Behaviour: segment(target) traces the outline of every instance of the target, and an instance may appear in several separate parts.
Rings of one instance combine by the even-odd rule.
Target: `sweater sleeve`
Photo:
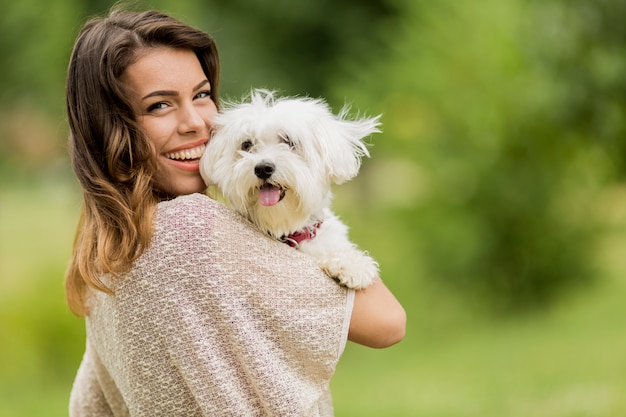
[[[159,205],[153,242],[126,277],[115,281],[115,296],[98,293],[94,298],[94,307],[88,321],[88,337],[116,389],[103,391],[119,392],[132,415],[216,415],[286,415],[311,416],[331,414],[329,383],[346,342],[354,292],[341,287],[321,272],[311,258],[258,232],[249,222],[220,204],[202,195],[191,195]]]

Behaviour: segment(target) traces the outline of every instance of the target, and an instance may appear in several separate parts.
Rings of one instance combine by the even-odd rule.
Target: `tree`
[[[349,96],[384,115],[384,138],[377,140],[373,161],[366,165],[368,181],[363,187],[371,196],[363,206],[379,211],[383,205],[377,197],[385,194],[398,204],[387,208],[404,226],[396,226],[399,237],[387,245],[411,245],[416,256],[402,261],[419,263],[427,275],[499,311],[520,311],[548,305],[577,283],[588,282],[593,276],[593,251],[597,228],[592,212],[594,198],[615,172],[623,172],[623,150],[625,81],[624,28],[618,21],[625,7],[617,1],[581,2],[486,1],[479,5],[469,1],[405,2],[402,23],[386,37],[389,61],[370,60],[371,71],[356,82],[337,80],[337,97]],[[394,164],[403,167],[396,178],[388,167]]]

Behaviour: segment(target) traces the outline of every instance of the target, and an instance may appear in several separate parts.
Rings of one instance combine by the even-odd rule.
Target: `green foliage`
[[[619,13],[618,2],[604,1],[599,11],[590,3],[494,2],[444,1],[432,2],[405,2],[406,12],[398,29],[387,37],[389,53],[387,61],[373,60],[367,71],[354,82],[339,78],[335,95],[351,97],[375,111],[384,113],[384,138],[377,140],[368,178],[383,176],[387,179],[370,181],[371,193],[382,194],[395,186],[400,213],[407,225],[389,245],[402,244],[416,239],[417,255],[431,277],[499,311],[517,311],[546,306],[574,285],[590,280],[594,273],[589,260],[598,226],[590,212],[596,194],[622,164],[611,155],[619,138],[624,136],[624,73],[625,57],[614,53],[625,46],[623,30],[616,34],[611,15]],[[395,173],[378,168],[378,160],[387,165],[400,162],[412,168]],[[574,100],[579,91],[602,91],[603,95],[584,94],[585,100]],[[395,176],[411,175],[413,182]],[[607,45],[598,41],[608,37]]]
[[[353,62],[369,56],[372,45],[380,42],[377,31],[371,30],[388,18],[392,19],[398,12],[390,2],[383,0],[300,0],[296,2],[285,0],[229,0],[207,2],[205,10],[208,21],[198,21],[198,25],[211,33],[217,39],[223,64],[223,85],[225,94],[236,98],[246,93],[253,87],[264,87],[278,90],[285,94],[324,96],[328,93],[328,79],[339,70],[343,62]]]
[[[76,3],[72,0],[67,0],[51,2],[44,7],[38,0],[26,0],[18,2],[10,2],[0,15],[0,66],[1,70],[0,83],[0,99],[5,105],[26,102],[33,104],[55,114],[60,114],[62,110],[64,81],[69,51],[74,39],[73,29],[77,22]]]

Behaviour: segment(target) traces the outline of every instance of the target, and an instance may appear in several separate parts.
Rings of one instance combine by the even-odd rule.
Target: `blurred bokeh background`
[[[349,344],[332,383],[337,416],[520,417],[622,417],[626,415],[626,154],[626,3],[622,0],[297,0],[135,0],[137,8],[158,8],[211,33],[220,45],[223,69],[221,94],[236,99],[253,87],[277,88],[281,93],[325,97],[336,110],[350,102],[355,114],[382,114],[383,133],[372,137],[372,158],[366,161],[358,178],[335,189],[335,210],[351,227],[351,237],[380,261],[384,280],[405,306],[409,317],[407,339],[393,348],[378,351]],[[84,348],[84,323],[66,310],[63,291],[63,277],[80,208],[80,192],[70,170],[66,153],[67,127],[64,114],[65,71],[73,40],[86,18],[106,12],[113,2],[105,0],[23,0],[4,4],[0,16],[0,298],[0,416],[65,416],[70,388]]]

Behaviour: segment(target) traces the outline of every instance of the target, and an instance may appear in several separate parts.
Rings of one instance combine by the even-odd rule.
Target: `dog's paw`
[[[321,263],[321,267],[325,273],[337,281],[341,285],[355,289],[363,289],[369,286],[379,274],[378,263],[368,256],[364,254],[359,254],[359,256],[352,259],[347,257],[329,259]]]

